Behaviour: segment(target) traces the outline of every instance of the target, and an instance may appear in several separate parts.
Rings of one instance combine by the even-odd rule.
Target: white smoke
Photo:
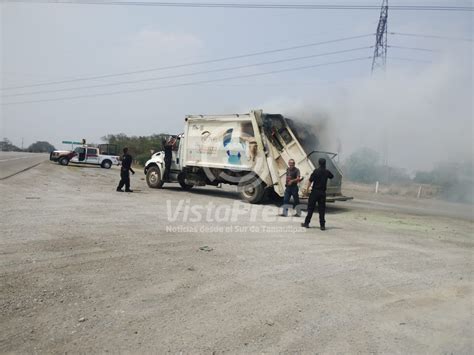
[[[432,64],[418,64],[414,69],[408,70],[404,67],[393,67],[389,61],[387,73],[380,72],[371,77],[352,81],[342,87],[317,87],[310,97],[298,99],[287,98],[275,100],[263,105],[266,112],[280,113],[312,123],[318,131],[322,150],[338,151],[342,147],[342,157],[347,158],[352,152],[361,147],[368,147],[376,150],[384,161],[393,166],[406,168],[412,171],[431,169],[438,161],[472,161],[473,157],[473,110],[472,53],[465,47],[449,51]]]

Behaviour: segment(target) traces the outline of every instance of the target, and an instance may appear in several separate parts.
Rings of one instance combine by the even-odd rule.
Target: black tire
[[[281,203],[283,200],[283,198],[278,195],[275,191],[273,187],[269,187],[271,188],[266,188],[265,191],[263,199],[266,201],[270,201],[274,203]]]
[[[178,175],[178,181],[182,189],[187,191],[194,187],[194,185],[192,184],[186,184],[185,179],[185,175],[182,173]]]
[[[105,160],[101,163],[101,167],[105,169],[110,169],[112,165],[112,162],[109,160]]]
[[[265,190],[265,184],[257,176],[257,178],[247,181],[242,182],[239,186],[240,195],[243,200],[248,202],[252,204],[258,204],[264,200]]]
[[[61,157],[59,160],[59,164],[65,166],[67,166],[69,163],[69,159],[66,157]]]
[[[151,188],[162,188],[164,183],[162,179],[161,173],[159,168],[157,166],[153,166],[147,169],[146,179],[147,185]]]

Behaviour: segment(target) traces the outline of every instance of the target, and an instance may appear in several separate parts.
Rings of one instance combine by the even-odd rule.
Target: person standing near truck
[[[132,192],[134,191],[130,189],[130,175],[129,173],[135,174],[135,173],[131,166],[133,161],[132,157],[128,152],[128,148],[127,147],[123,148],[123,155],[121,159],[121,179],[118,186],[116,190],[119,192],[123,192],[122,188],[125,186],[125,192]]]
[[[288,207],[291,197],[293,197],[294,208],[296,206],[296,211],[295,216],[300,217],[300,211],[297,207],[300,203],[298,194],[299,192],[298,184],[301,180],[300,173],[299,169],[295,167],[295,162],[292,158],[288,162],[288,167],[286,173],[286,180],[284,197],[283,208],[283,212],[279,215],[286,218],[288,214]]]
[[[307,191],[309,190],[311,183],[313,184],[311,192],[309,196],[307,214],[304,223],[301,223],[302,227],[309,228],[309,224],[310,222],[317,203],[320,225],[320,230],[325,230],[325,219],[326,197],[327,180],[334,177],[330,171],[326,169],[326,161],[324,158],[320,158],[318,162],[319,163],[319,167],[313,171],[309,179],[306,190]]]

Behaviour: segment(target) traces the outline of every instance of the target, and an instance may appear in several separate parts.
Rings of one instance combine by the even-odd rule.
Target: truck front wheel
[[[250,181],[240,184],[239,185],[239,189],[241,198],[249,203],[254,204],[260,203],[263,199],[265,190],[264,185],[258,178],[254,180]]]
[[[162,179],[160,169],[156,166],[151,166],[147,171],[146,177],[147,185],[151,188],[162,188],[164,183]]]
[[[69,159],[67,157],[63,157],[59,159],[59,161],[60,165],[67,166],[69,163]]]

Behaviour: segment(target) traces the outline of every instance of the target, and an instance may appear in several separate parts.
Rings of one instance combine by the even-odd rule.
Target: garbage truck
[[[318,139],[309,126],[278,114],[268,114],[259,109],[243,114],[215,115],[187,115],[184,120],[184,133],[174,136],[174,143],[172,147],[172,159],[168,180],[164,182],[165,170],[165,153],[161,151],[154,153],[146,163],[144,168],[147,184],[150,188],[161,188],[168,182],[178,183],[185,191],[197,186],[229,184],[237,186],[242,199],[250,203],[260,203],[268,196],[276,195],[282,197],[284,194],[288,161],[294,159],[303,179],[300,183],[300,194],[305,194],[304,188],[311,174],[318,165],[318,158],[326,158],[326,165],[335,177],[327,183],[327,202],[350,200],[351,197],[344,196],[341,190],[342,174],[334,159],[337,154],[318,150]]]

